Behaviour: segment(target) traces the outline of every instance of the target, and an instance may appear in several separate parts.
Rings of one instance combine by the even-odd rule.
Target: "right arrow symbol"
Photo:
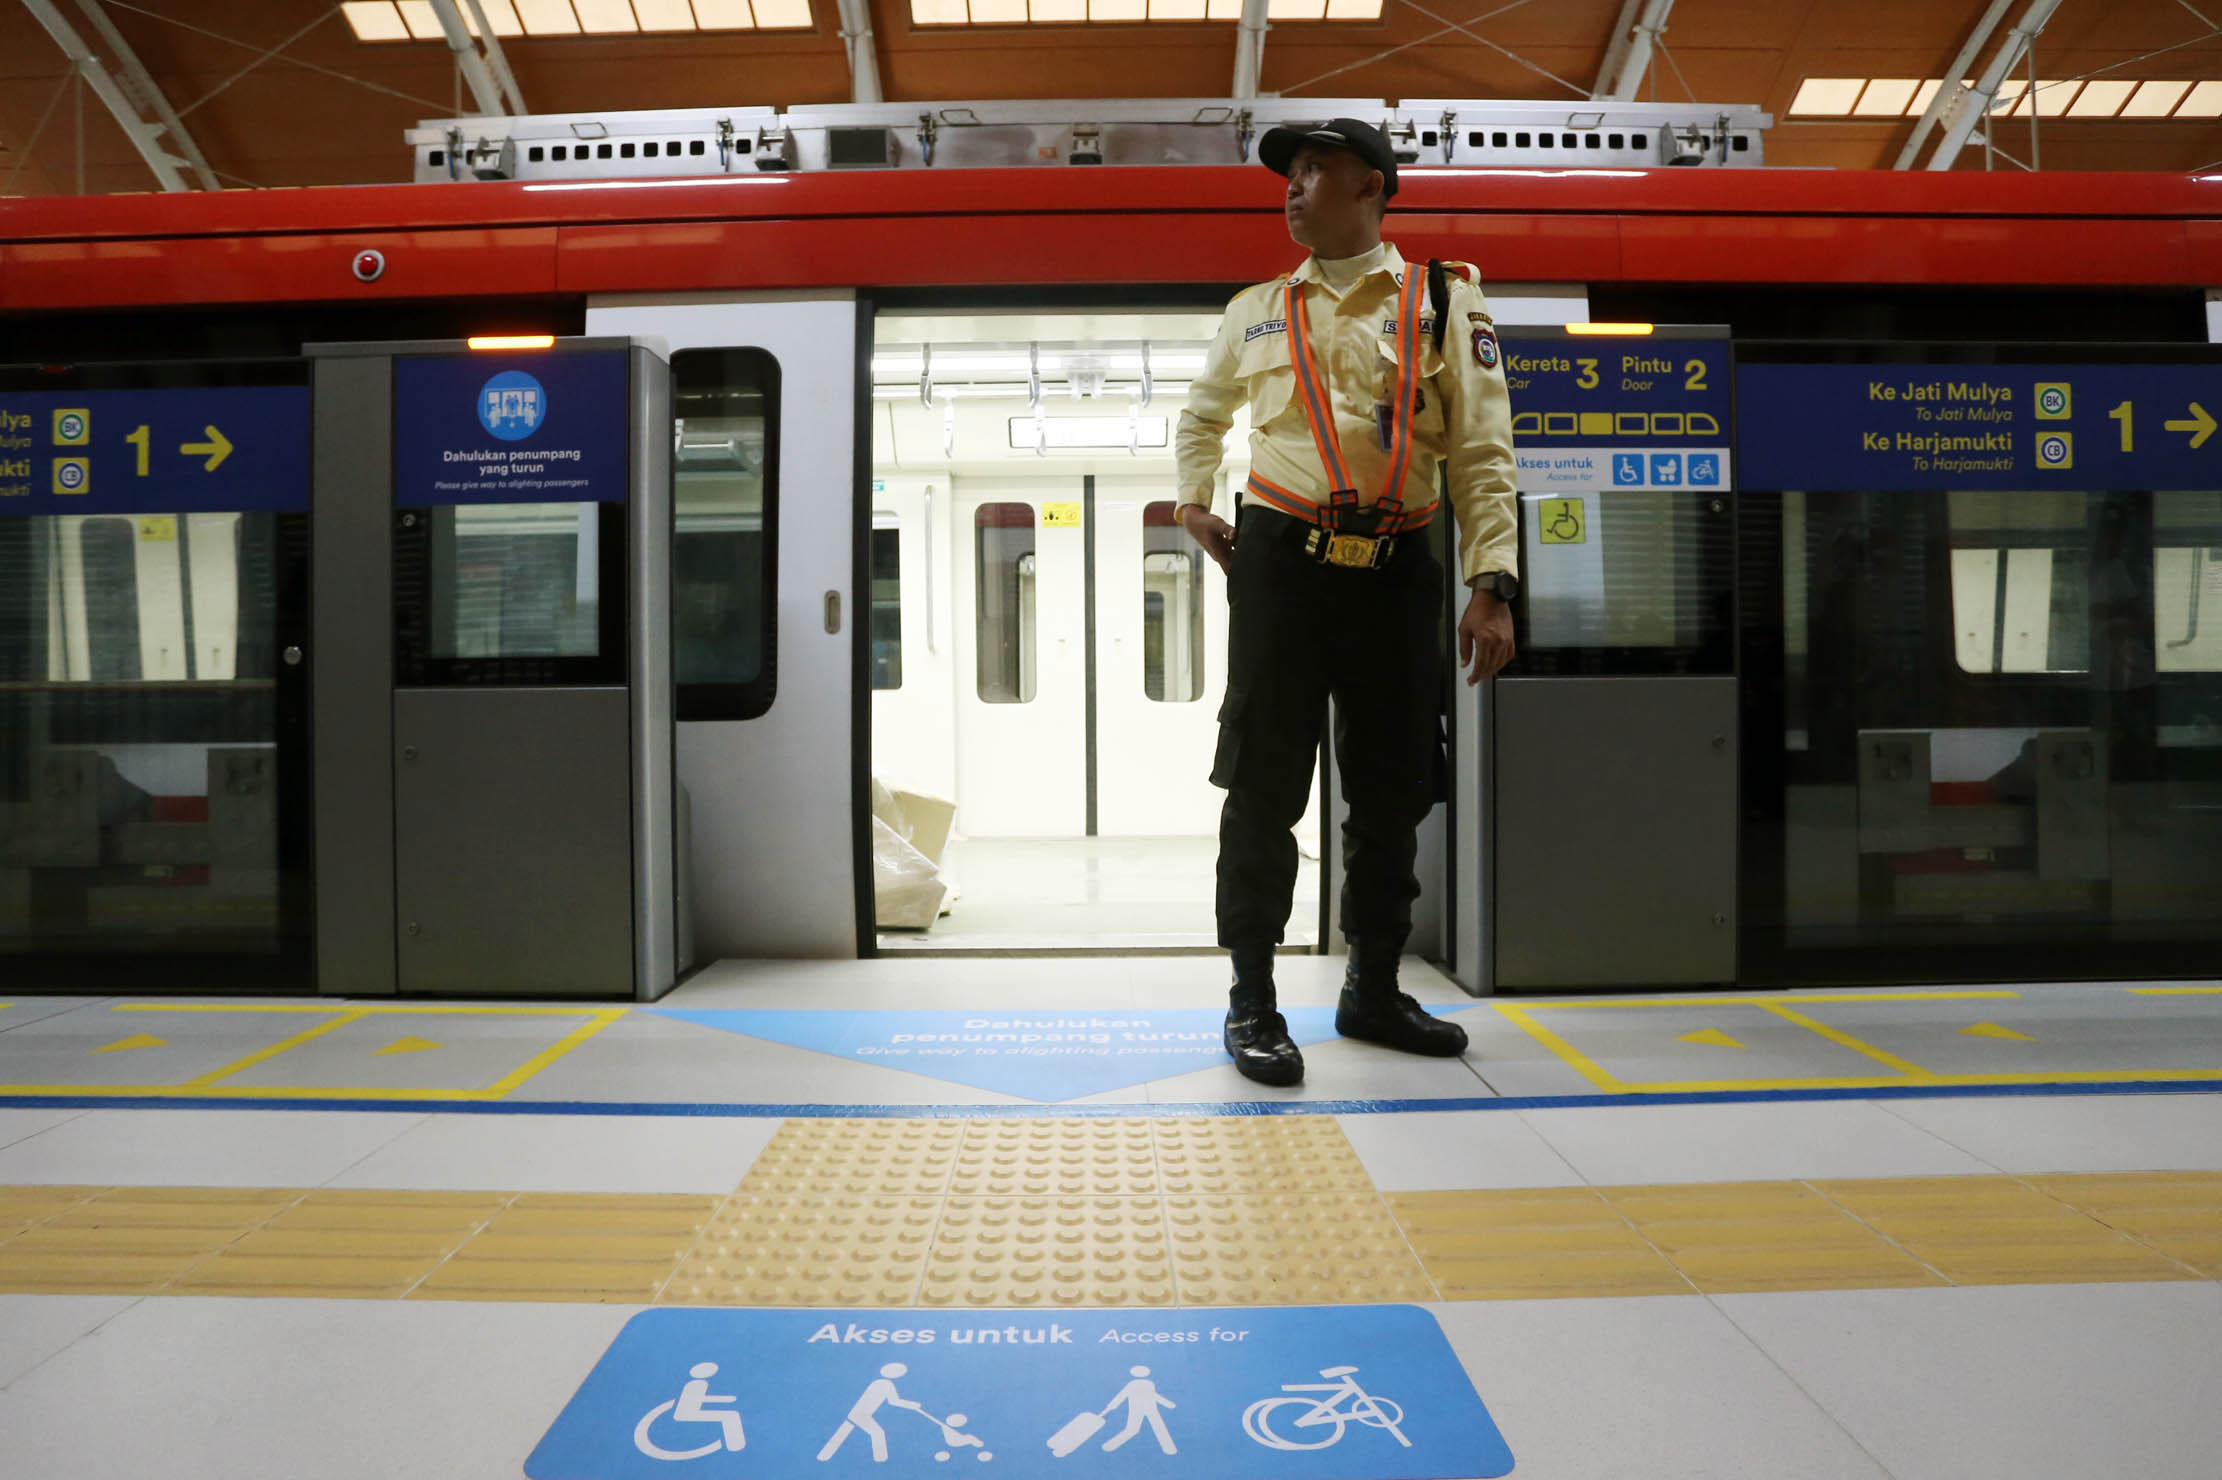
[[[2202,446],[2217,428],[2217,420],[2198,403],[2194,402],[2189,407],[2191,418],[2167,421],[2164,425],[2167,430],[2193,433],[2189,446],[2195,450]]]

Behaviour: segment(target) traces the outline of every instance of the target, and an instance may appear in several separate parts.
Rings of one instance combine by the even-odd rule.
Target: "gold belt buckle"
[[[1352,535],[1334,534],[1328,538],[1325,560],[1328,564],[1356,568],[1371,568],[1375,563],[1377,546],[1383,542],[1370,538]]]

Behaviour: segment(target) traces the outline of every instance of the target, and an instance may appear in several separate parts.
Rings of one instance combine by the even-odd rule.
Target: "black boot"
[[[1272,947],[1235,949],[1232,954],[1235,975],[1222,1041],[1242,1076],[1269,1086],[1288,1087],[1301,1083],[1304,1074],[1301,1053],[1288,1035],[1285,1019],[1275,1010],[1275,991],[1272,976]]]
[[[1341,1035],[1424,1056],[1455,1057],[1464,1053],[1469,1040],[1462,1026],[1434,1017],[1410,996],[1398,990],[1396,982],[1398,948],[1369,947],[1356,939],[1350,941],[1345,983],[1337,1008],[1336,1029]]]

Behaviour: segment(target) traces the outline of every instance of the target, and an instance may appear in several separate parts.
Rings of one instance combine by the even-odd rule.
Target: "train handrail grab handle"
[[[938,656],[936,608],[934,593],[934,508],[935,490],[929,483],[924,492],[923,543],[922,547],[926,614],[926,641],[929,653]]]

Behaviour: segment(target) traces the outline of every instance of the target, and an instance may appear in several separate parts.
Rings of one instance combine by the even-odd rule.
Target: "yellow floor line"
[[[1937,1076],[1905,1059],[1857,1039],[1839,1029],[1799,1012],[1780,1002],[1762,1004],[1772,1014],[1806,1029],[1853,1052],[1893,1069],[1915,1083],[1935,1083]]]
[[[2131,995],[2154,996],[2222,995],[2222,985],[2188,985],[2161,987],[2135,987],[2126,989]]]
[[[345,1012],[300,1033],[269,1046],[236,1062],[186,1082],[185,1089],[202,1089],[351,1023],[360,1021],[367,1015],[361,1012]]]
[[[486,1098],[503,1097],[588,1040],[621,1019],[627,1009],[616,1008],[605,1010],[498,1081],[487,1092]]]
[[[1523,1004],[1518,1006],[1502,1001],[1492,1003],[1499,1013],[1526,1032],[1600,1090],[1610,1093],[1626,1092],[1630,1087],[1615,1078],[1557,1034],[1534,1019],[1529,1009],[1551,1004]]]

